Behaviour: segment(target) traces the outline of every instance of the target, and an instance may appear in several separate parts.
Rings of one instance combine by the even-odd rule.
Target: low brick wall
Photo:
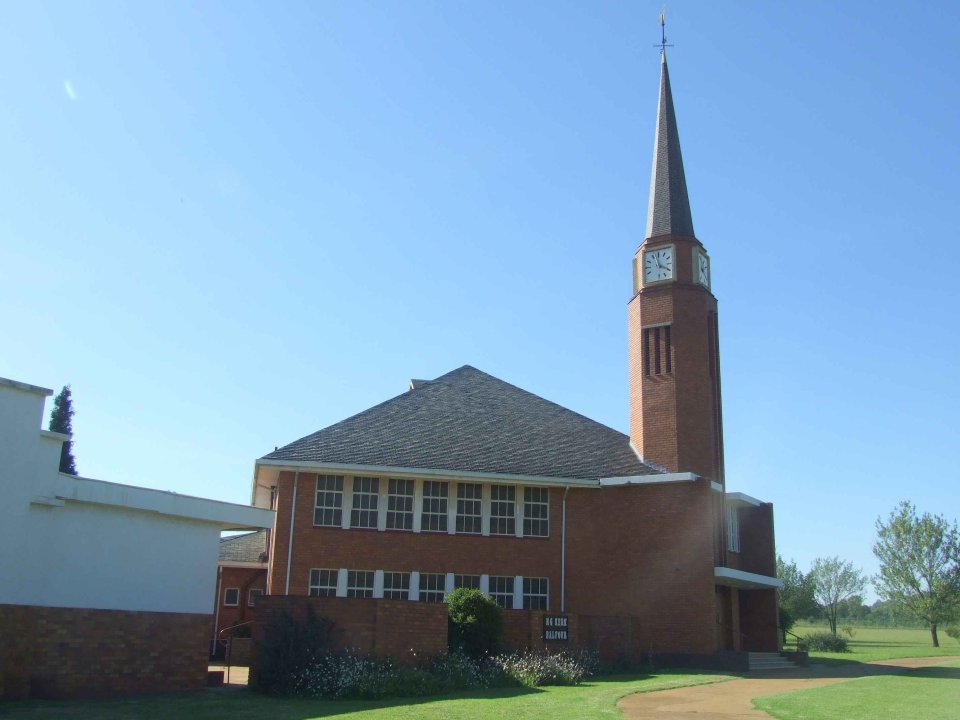
[[[207,662],[207,637],[211,623],[211,615],[4,605],[0,605],[0,698],[61,698],[108,697],[153,692],[166,692],[202,688],[206,685]]]
[[[334,642],[336,647],[383,657],[390,657],[403,664],[415,664],[425,658],[445,652],[447,648],[447,605],[437,603],[414,603],[403,600],[389,600],[362,598],[287,596],[272,595],[260,598],[254,611],[253,642],[253,664],[255,665],[257,646],[269,629],[272,617],[283,610],[299,621],[305,620],[308,606],[319,617],[327,618],[335,623]]]

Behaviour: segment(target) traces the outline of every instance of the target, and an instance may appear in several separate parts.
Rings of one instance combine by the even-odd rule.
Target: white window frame
[[[449,482],[444,481],[424,480],[422,490],[422,502],[420,510],[421,517],[420,532],[428,532],[447,533],[449,525]],[[428,490],[432,491],[438,488],[442,490],[442,494],[435,495],[428,494]],[[429,527],[432,519],[436,519],[436,527]],[[436,506],[436,510],[428,509],[428,503],[431,508]]]
[[[523,487],[523,537],[534,537],[549,538],[549,522],[550,506],[549,487]],[[541,522],[544,529],[543,533],[528,532],[528,528],[532,530],[535,526],[538,527]],[[531,513],[535,510],[543,512],[543,517],[534,517]],[[542,499],[531,500],[528,495],[533,496],[535,495]]]
[[[238,607],[240,603],[240,588],[236,587],[224,588],[223,605],[226,607]],[[233,602],[229,602],[227,598],[230,593],[235,593],[235,599]]]
[[[456,506],[457,516],[456,532],[459,534],[465,534],[478,535],[482,534],[484,526],[483,519],[483,490],[484,486],[473,483],[457,483],[457,489]],[[471,525],[475,525],[476,530],[466,530],[460,528],[460,524],[461,518],[468,519],[471,521]],[[470,503],[469,507],[478,509],[480,513],[463,513],[460,507],[467,507],[467,503]],[[462,498],[460,488],[470,488],[469,492],[471,497]],[[461,506],[461,502],[465,504]]]
[[[375,571],[371,570],[348,570],[346,582],[346,596],[358,598],[372,598],[374,595],[375,581]],[[363,584],[359,583],[362,579]]]
[[[727,550],[731,552],[740,553],[739,511],[738,507],[729,503],[726,508],[727,542]]]
[[[380,505],[380,488],[381,478],[368,476],[355,476],[353,480],[353,485],[351,495],[350,528],[367,529],[378,529]],[[366,522],[361,525],[360,520],[364,518],[364,513],[367,513]],[[365,499],[369,507],[363,507]]]
[[[411,573],[398,571],[384,571],[384,581],[382,597],[385,599],[402,600],[408,600],[410,592]],[[405,579],[405,582],[400,582],[398,587],[395,586],[398,579]],[[394,593],[402,593],[400,596],[390,597]]]
[[[488,594],[502,609],[514,609],[516,579],[514,576],[489,576],[488,581]]]
[[[339,569],[321,568],[311,568],[309,572],[308,581],[308,595],[316,597],[333,597],[337,595],[337,590],[339,573]],[[321,573],[330,573],[327,584],[321,584]]]
[[[522,607],[526,610],[541,610],[545,611],[549,610],[549,579],[545,577],[524,577],[522,581]],[[537,604],[539,606],[542,598],[542,607],[533,607],[534,599],[538,600]]]
[[[454,589],[462,588],[477,589],[479,590],[481,586],[481,575],[461,574],[454,574],[454,581],[453,585]]]
[[[446,591],[446,573],[427,573],[421,572],[419,575],[419,591],[418,595],[421,602],[444,602]],[[433,599],[425,599],[426,595],[432,595]],[[435,598],[439,593],[439,599]]]
[[[490,500],[489,534],[493,536],[515,536],[517,532],[517,495],[516,486],[495,484],[491,486]]]
[[[414,531],[415,501],[415,481],[411,479],[404,479],[388,478],[387,483],[387,499],[385,516],[385,526],[386,530]],[[396,521],[399,516],[406,521],[402,523],[403,527],[396,527]],[[409,493],[396,491],[401,487],[405,490],[409,487]],[[397,509],[399,505],[409,506],[409,509]],[[391,527],[391,519],[395,521]]]
[[[316,481],[316,487],[313,526],[318,527],[342,527],[343,521],[344,476],[334,475],[318,474]],[[318,514],[322,520],[324,512],[332,513],[331,522],[318,522]],[[331,505],[321,504],[321,492],[326,500],[328,494],[335,502]],[[327,483],[333,483],[334,489],[327,487]],[[324,487],[320,489],[322,480]]]

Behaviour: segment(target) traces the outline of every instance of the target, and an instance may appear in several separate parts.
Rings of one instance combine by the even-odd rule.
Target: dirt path
[[[769,715],[753,707],[751,700],[756,697],[817,687],[866,676],[900,673],[913,668],[933,666],[959,657],[920,657],[832,667],[816,666],[794,670],[764,673],[750,673],[744,678],[721,683],[632,695],[624,698],[618,703],[625,720],[732,720],[740,718],[769,719]]]

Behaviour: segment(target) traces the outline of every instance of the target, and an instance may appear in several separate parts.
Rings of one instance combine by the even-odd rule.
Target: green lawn
[[[753,704],[779,720],[900,720],[918,718],[925,720],[956,720],[960,715],[960,662],[949,661],[940,666],[912,670],[903,674],[861,678],[823,687],[754,699]]]
[[[618,718],[622,715],[615,705],[619,699],[629,694],[730,680],[730,676],[675,671],[646,676],[611,676],[593,679],[577,687],[507,688],[463,692],[441,697],[400,699],[389,701],[322,701],[275,699],[240,690],[202,691],[188,694],[94,702],[45,702],[33,701],[0,705],[0,715],[21,720],[158,720],[169,718],[180,720],[303,720],[350,714],[350,720],[453,720],[486,717],[508,717],[514,720],[549,718],[553,720],[588,720],[592,718]]]
[[[811,659],[815,661],[828,662],[863,662],[896,658],[954,655],[960,655],[960,643],[946,635],[945,631],[941,629],[939,633],[940,648],[932,647],[928,629],[893,629],[854,627],[854,637],[849,639],[851,653],[839,653],[811,652]],[[797,625],[791,631],[801,637],[811,632],[822,632],[830,630],[826,626]],[[840,632],[841,637],[848,637],[844,633]]]

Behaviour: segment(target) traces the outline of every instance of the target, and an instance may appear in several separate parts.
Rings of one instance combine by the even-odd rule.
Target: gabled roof
[[[653,474],[660,471],[641,462],[630,446],[628,436],[467,365],[431,381],[415,381],[408,392],[267,454],[262,460],[383,466],[592,480],[604,477]]]
[[[679,235],[695,237],[686,183],[665,51],[662,55],[660,90],[650,191],[646,238],[664,235]]]
[[[266,539],[267,535],[265,530],[258,531],[230,537],[221,538],[219,548],[219,562],[238,562],[261,563],[266,561]]]

